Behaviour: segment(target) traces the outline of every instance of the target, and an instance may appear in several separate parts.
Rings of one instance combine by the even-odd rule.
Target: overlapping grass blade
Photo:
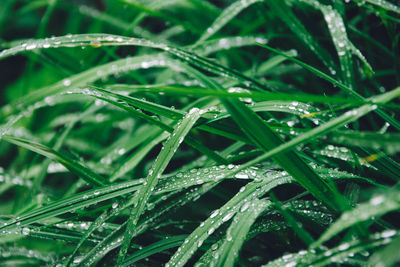
[[[398,210],[400,207],[400,203],[399,192],[395,188],[384,194],[378,194],[372,197],[367,203],[363,203],[359,205],[353,209],[343,213],[340,218],[331,225],[320,237],[313,245],[314,248],[319,245],[328,240],[334,236],[357,223],[372,219],[383,215],[392,211]]]
[[[298,64],[306,69],[310,71],[319,77],[346,91],[349,95],[351,95],[360,100],[364,100],[364,98],[356,92],[347,86],[328,75],[309,65],[293,57],[290,57],[283,53],[278,50],[277,50],[266,45],[260,45],[262,44],[259,45],[273,52],[281,55]],[[400,130],[400,123],[395,119],[384,111],[378,108],[375,112],[391,125],[394,127],[398,130]]]
[[[12,259],[18,258],[22,258],[22,262],[19,263],[23,264],[28,264],[26,265],[35,264],[50,264],[54,262],[54,257],[55,255],[51,253],[44,253],[40,251],[34,250],[29,250],[24,248],[8,247],[3,247],[0,249],[0,253],[2,260],[2,262],[8,265],[9,264],[13,264],[13,260]],[[8,260],[10,262],[7,264]]]
[[[218,31],[243,10],[250,6],[251,5],[258,2],[263,2],[260,0],[245,0],[243,1],[237,1],[232,4],[223,11],[217,18],[213,23],[212,25],[208,27],[198,40],[197,44],[201,43],[210,37]]]
[[[387,266],[393,266],[400,260],[400,256],[397,252],[400,245],[400,237],[398,236],[394,238],[393,239],[391,243],[390,243],[385,247],[377,251],[371,256],[369,261],[367,263],[371,266],[376,266],[380,265]],[[391,232],[385,232],[387,233],[385,234],[389,233]]]
[[[281,257],[262,266],[265,267],[290,266],[300,265],[298,266],[325,266],[328,264],[336,263],[340,264],[352,262],[352,256],[357,253],[364,254],[370,249],[375,249],[389,242],[394,238],[398,237],[398,233],[393,230],[387,230],[383,232],[371,235],[366,240],[354,240],[340,244],[339,246],[316,253],[314,249],[300,251],[294,254],[288,254]],[[359,263],[361,262],[354,261],[354,263]]]
[[[198,249],[203,243],[206,238],[212,234],[225,222],[232,218],[240,209],[246,210],[251,200],[252,200],[263,195],[276,186],[287,183],[292,181],[286,172],[277,172],[279,173],[264,178],[263,180],[250,183],[240,189],[238,193],[233,197],[222,207],[215,211],[190,234],[185,240],[185,241],[170,259],[166,266],[184,266],[189,259]]]
[[[173,110],[159,105],[142,100],[140,100],[118,94],[115,94],[106,90],[101,90],[97,88],[96,89],[92,88],[93,89],[84,88],[86,89],[77,89],[70,92],[89,95],[112,104],[130,113],[136,117],[141,118],[157,126],[163,130],[171,133],[173,132],[173,128],[158,119],[153,117],[146,114],[140,110],[132,107],[131,105],[135,106],[139,104],[140,107],[145,108],[155,112],[160,115],[167,116],[172,116],[173,118],[177,118],[181,117],[182,112]],[[204,154],[208,156],[217,162],[223,164],[227,164],[227,161],[215,152],[209,149],[205,146],[196,140],[188,136],[185,140],[187,143]]]
[[[339,127],[356,120],[361,117],[377,108],[377,106],[367,104],[351,111],[348,111],[339,117],[331,120],[330,121],[311,130],[281,145],[270,150],[263,155],[256,158],[242,165],[240,168],[246,168],[253,165],[258,163],[276,154],[293,148],[298,145],[311,140],[311,139],[325,134]],[[399,97],[400,92],[400,88],[397,88],[387,93],[377,96],[373,98],[376,102],[386,102],[391,100],[394,98]]]
[[[400,135],[396,133],[388,133],[384,134],[364,131],[362,132],[345,132],[339,131],[331,134],[328,138],[331,142],[338,144],[349,146],[356,146],[360,147],[369,148],[381,149],[387,153],[392,154],[396,153],[400,151]]]
[[[199,198],[199,197],[207,192],[216,185],[212,182],[211,184],[207,184],[193,190],[188,191],[180,197],[171,201],[166,201],[162,203],[160,209],[153,209],[151,215],[150,213],[147,217],[145,213],[143,222],[140,222],[140,225],[134,229],[135,233],[135,236],[139,234],[158,222],[157,218],[158,219],[170,211],[178,206],[184,205]],[[84,257],[80,263],[81,265],[85,265],[93,263],[99,260],[111,250],[121,245],[122,241],[122,237],[124,233],[124,229],[127,223],[125,222],[117,229],[97,245],[88,253]]]
[[[219,245],[218,250],[213,253],[213,259],[210,264],[218,266],[233,266],[238,256],[240,250],[246,238],[247,234],[257,217],[266,209],[272,204],[268,201],[255,199],[241,208],[240,212],[236,214],[231,224],[226,233],[226,236],[222,244]]]
[[[171,248],[179,246],[184,241],[186,236],[184,235],[180,235],[182,236],[177,236],[169,237],[163,240],[154,243],[142,249],[126,258],[124,263],[123,266],[129,266],[134,263],[144,258]]]
[[[66,155],[56,151],[46,146],[31,141],[10,136],[3,136],[3,140],[25,148],[42,155],[48,158],[56,161],[62,164],[68,169],[86,181],[90,184],[97,187],[100,186],[104,186],[106,183],[105,179],[101,176],[97,174],[90,169],[84,166],[78,162],[72,159]]]
[[[266,44],[269,41],[263,36],[237,36],[233,37],[228,37],[211,40],[207,41],[203,41],[200,43],[191,47],[191,50],[200,55],[205,56],[218,51],[247,46],[251,46],[255,45],[255,42]]]
[[[365,0],[365,2],[367,2],[373,5],[376,5],[386,10],[394,12],[400,14],[400,10],[399,6],[389,2],[390,1],[382,0]]]
[[[139,92],[143,91],[150,92],[159,92],[177,95],[186,94],[192,96],[213,96],[221,98],[249,98],[255,101],[278,100],[284,101],[289,99],[298,101],[318,103],[324,103],[329,102],[333,104],[350,104],[355,105],[364,103],[364,101],[333,96],[323,96],[312,94],[297,94],[294,100],[293,95],[284,93],[274,92],[268,92],[250,91],[243,89],[240,87],[234,87],[227,91],[217,91],[200,87],[184,87],[175,85],[148,86],[121,84],[116,84],[108,86],[112,91],[116,90],[124,92]],[[393,104],[390,108],[400,108],[400,106]]]
[[[127,223],[126,231],[124,235],[124,239],[118,255],[117,266],[122,265],[133,236],[133,228],[135,228],[141,215],[144,211],[146,203],[150,196],[153,192],[157,184],[159,179],[181,143],[182,143],[185,137],[189,132],[194,124],[200,117],[202,111],[196,108],[192,108],[189,112],[177,125],[174,131],[166,142],[156,160],[153,167],[150,171],[148,176],[143,184],[139,189],[137,193],[137,201],[134,205]]]
[[[299,39],[303,41],[311,51],[315,53],[316,56],[320,58],[320,59],[331,72],[336,73],[335,65],[330,55],[315,39],[306,29],[303,24],[292,11],[286,2],[287,1],[280,1],[268,0],[267,3],[271,8],[278,16],[279,18],[283,20],[293,33],[297,35]]]
[[[322,201],[334,209],[339,210],[344,209],[344,204],[342,199],[335,188],[334,188],[319,177],[296,153],[293,151],[279,154],[275,154],[274,159],[279,165],[289,173],[305,188],[318,199]],[[256,145],[269,153],[276,147],[287,145],[289,143],[283,143],[279,136],[275,134],[269,126],[254,112],[240,102],[234,102],[223,102],[235,121],[246,134],[252,142],[254,142]]]

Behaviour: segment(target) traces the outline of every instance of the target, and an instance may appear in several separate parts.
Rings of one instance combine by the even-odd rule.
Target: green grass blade
[[[251,5],[258,2],[263,2],[260,0],[245,0],[243,1],[237,1],[232,4],[221,13],[213,23],[211,26],[209,26],[199,39],[196,44],[202,43],[204,41],[210,37],[218,31],[243,10],[250,6]]]
[[[398,236],[397,236],[387,246],[375,252],[370,258],[368,262],[369,266],[395,266],[396,262],[399,262],[400,258],[399,254],[398,253],[398,249],[400,245],[400,237]],[[385,232],[385,236],[386,235],[390,234],[390,232]]]
[[[238,214],[233,218],[233,221],[227,231],[226,236],[223,242],[219,247],[217,251],[213,255],[214,257],[210,264],[218,266],[234,266],[236,260],[239,254],[240,249],[245,241],[247,234],[257,217],[266,209],[270,206],[272,202],[255,199],[248,204],[244,204],[249,207],[247,209],[242,208]]]
[[[326,22],[330,31],[331,36],[338,55],[341,66],[342,78],[345,84],[351,88],[353,88],[353,81],[354,77],[350,46],[350,42],[347,36],[345,25],[343,20],[338,12],[331,7],[323,5],[318,5],[323,14]]]
[[[299,39],[303,41],[316,56],[320,59],[331,72],[335,72],[335,65],[330,55],[315,39],[306,29],[302,23],[295,15],[285,1],[280,1],[268,0],[267,3],[271,8],[279,17],[290,29]]]
[[[203,41],[199,44],[189,48],[197,54],[204,56],[223,50],[225,50],[247,46],[253,46],[256,42],[265,44],[269,41],[265,37],[260,35],[261,36],[242,36],[228,37],[211,40],[207,41]]]
[[[273,159],[284,169],[289,173],[306,189],[318,199],[322,201],[334,209],[339,210],[343,209],[342,199],[334,188],[323,180],[294,152],[285,152],[287,153],[276,154]],[[267,124],[254,112],[240,102],[223,102],[235,121],[250,139],[256,145],[269,153],[276,147],[287,145],[288,143],[281,144],[284,143]]]
[[[163,134],[157,134],[155,138],[151,140],[146,140],[146,142],[139,148],[121,165],[114,171],[109,180],[112,182],[126,174],[126,173],[130,171],[138,165],[138,164],[149,152],[152,149],[158,144],[164,140],[168,137],[168,136],[167,132]]]
[[[296,63],[315,74],[316,75],[321,78],[344,90],[347,93],[360,100],[364,100],[364,98],[356,92],[347,86],[328,75],[309,65],[293,57],[288,56],[284,53],[280,52],[280,51],[270,47],[269,46],[260,44],[260,46],[261,46],[273,52],[283,56]],[[397,129],[398,130],[400,130],[400,123],[395,119],[391,116],[386,113],[382,110],[378,108],[375,112],[391,125]]]
[[[390,1],[382,0],[364,0],[367,2],[373,5],[376,5],[386,10],[394,12],[398,14],[400,14],[400,8],[399,6],[389,2]]]
[[[349,146],[356,146],[360,147],[369,148],[381,149],[387,153],[387,154],[391,155],[400,151],[400,135],[396,133],[388,133],[384,134],[372,132],[365,132],[367,131],[359,132],[350,132],[338,131],[329,135],[328,139],[332,142],[338,144]]]
[[[394,238],[398,237],[398,233],[393,230],[388,230],[383,232],[369,236],[366,240],[354,240],[340,244],[340,245],[331,249],[324,250],[318,254],[314,249],[307,250],[303,250],[293,254],[288,254],[266,264],[262,267],[294,266],[301,261],[301,266],[326,266],[333,263],[343,264],[344,263],[350,263],[356,253],[364,254],[370,249],[375,249],[389,242]]]
[[[190,234],[185,240],[185,241],[170,259],[166,266],[184,266],[189,259],[202,244],[205,239],[209,236],[226,221],[228,221],[234,214],[242,209],[244,210],[248,208],[250,201],[264,194],[276,186],[287,183],[291,181],[286,172],[282,172],[268,177],[261,181],[256,181],[248,184],[244,187],[222,207],[215,211]]]
[[[133,228],[135,228],[138,221],[145,208],[145,205],[150,196],[153,192],[158,182],[159,178],[165,169],[175,153],[177,149],[191,129],[196,121],[200,118],[202,111],[196,108],[192,108],[189,112],[177,125],[174,131],[166,142],[155,162],[154,167],[150,170],[149,175],[146,179],[142,187],[140,187],[137,193],[138,202],[134,203],[133,209],[127,224],[127,228],[125,233],[123,242],[118,255],[117,266],[123,265],[122,264],[133,236]]]
[[[48,158],[58,162],[63,165],[73,173],[77,175],[84,180],[90,184],[97,187],[100,186],[104,186],[106,183],[105,179],[101,176],[97,174],[90,169],[86,167],[74,160],[68,157],[64,154],[62,154],[48,147],[41,144],[35,143],[28,140],[17,138],[9,136],[3,136],[3,140],[25,148],[42,155]]]
[[[351,122],[356,120],[362,116],[376,109],[376,106],[372,105],[365,105],[361,107],[345,113],[341,116],[337,118],[333,119],[326,123],[314,129],[287,142],[274,148],[267,152],[263,155],[256,158],[242,165],[239,169],[243,168],[244,169],[248,167],[263,161],[269,157],[288,150],[293,148],[298,145],[311,140],[313,138],[324,135],[337,128]],[[386,102],[391,100],[394,98],[399,97],[400,92],[400,88],[396,88],[390,92],[378,96],[373,98],[377,102]]]
[[[399,194],[398,190],[392,190],[383,194],[378,194],[371,198],[369,202],[360,204],[357,207],[342,214],[340,218],[331,225],[320,237],[313,245],[313,247],[317,247],[334,236],[348,228],[360,222],[372,219],[372,218],[381,216],[389,212],[394,211],[400,209],[400,201]]]
[[[184,205],[189,202],[193,201],[213,188],[215,184],[208,184],[187,192],[183,196],[171,201],[165,201],[162,206],[158,209],[152,209],[153,212],[147,216],[145,214],[143,222],[141,222],[139,226],[134,229],[136,235],[140,234],[148,228],[153,226],[158,223],[160,218],[172,209],[178,206]],[[86,254],[84,258],[81,262],[82,265],[89,265],[101,259],[106,253],[115,248],[121,245],[122,241],[124,232],[123,230],[127,223],[125,222],[117,229],[106,238],[93,248],[90,252]]]
[[[163,240],[154,243],[150,245],[131,255],[125,259],[123,266],[129,266],[142,259],[152,255],[174,247],[176,247],[182,244],[185,239],[186,235],[180,235],[182,236],[177,236],[169,237]]]

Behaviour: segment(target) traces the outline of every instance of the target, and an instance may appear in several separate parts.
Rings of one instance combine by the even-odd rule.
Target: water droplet
[[[232,212],[231,212],[227,214],[222,218],[223,223],[224,222],[225,222],[229,220],[231,218],[233,218],[231,217],[235,214]]]
[[[237,173],[235,176],[235,178],[240,179],[248,179],[248,175],[244,173]]]
[[[70,86],[71,84],[71,80],[70,79],[67,79],[63,80],[63,85],[66,86]]]
[[[240,210],[242,212],[246,211],[249,207],[250,206],[250,202],[246,202],[245,205],[244,203]]]
[[[30,233],[30,229],[28,227],[24,227],[22,230],[22,234],[24,235],[28,235]]]
[[[337,248],[342,251],[348,249],[350,247],[349,243],[345,243],[343,244],[342,244]]]
[[[215,230],[212,226],[208,231],[208,234],[211,235]]]
[[[393,236],[397,233],[396,232],[395,230],[387,230],[381,233],[381,235],[382,238],[388,238]]]
[[[36,44],[32,43],[33,44],[29,44],[24,48],[27,50],[31,50],[36,48],[37,47]]]
[[[215,217],[219,214],[219,210],[215,210],[210,216],[210,218],[214,218]]]
[[[380,196],[376,196],[372,198],[371,197],[370,203],[375,206],[380,204],[384,202],[385,201],[385,197],[381,195]]]

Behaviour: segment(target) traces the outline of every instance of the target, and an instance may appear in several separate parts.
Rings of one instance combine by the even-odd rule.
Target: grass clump
[[[0,9],[1,63],[0,134],[0,262],[5,266],[323,266],[331,265],[393,266],[399,263],[400,236],[398,219],[400,210],[399,165],[400,142],[399,103],[400,90],[399,39],[400,7],[394,1],[290,0],[205,1],[193,0],[161,0],[41,1],[5,0]]]

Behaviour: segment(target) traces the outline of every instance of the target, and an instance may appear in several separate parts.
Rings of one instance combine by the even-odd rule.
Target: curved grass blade
[[[336,73],[335,69],[335,65],[330,55],[315,39],[306,29],[300,20],[296,16],[285,1],[266,0],[266,1],[273,11],[275,13],[280,17],[291,30],[295,34],[297,35],[299,39],[303,41],[309,48],[324,64],[331,72]]]
[[[195,45],[189,49],[193,50],[197,54],[204,56],[223,50],[227,50],[229,49],[247,46],[251,46],[255,45],[255,42],[266,44],[269,41],[265,37],[260,35],[261,36],[244,36],[226,37],[207,41],[203,41],[199,44]]]
[[[164,55],[159,54],[150,56],[149,55],[134,57],[130,57],[110,62],[90,69],[69,77],[55,84],[41,88],[23,97],[12,103],[2,107],[2,116],[6,116],[16,111],[21,110],[21,107],[27,106],[31,104],[39,101],[47,97],[58,93],[65,92],[72,88],[80,87],[111,75],[125,72],[142,68],[148,68],[156,66],[164,67],[168,66],[177,71],[182,71],[181,64],[179,61],[169,58]]]
[[[356,55],[364,64],[368,71],[369,76],[373,74],[372,68],[366,59],[362,54],[349,39],[346,32],[345,23],[342,18],[338,11],[332,8],[332,6],[327,6],[315,1],[305,0],[300,0],[321,11],[323,14],[329,30],[341,64],[342,76],[344,83],[349,87],[353,88],[353,66],[351,58],[351,54]]]
[[[200,224],[185,240],[185,241],[170,259],[166,266],[183,266],[202,244],[205,239],[224,223],[233,217],[235,213],[241,210],[246,210],[251,200],[255,199],[263,195],[276,186],[287,183],[293,182],[286,172],[279,172],[278,174],[272,175],[260,181],[254,181],[241,188],[237,194],[233,197],[222,207],[212,213],[210,217]]]
[[[371,4],[376,5],[386,10],[394,12],[398,14],[400,14],[400,7],[385,0],[365,0],[365,2],[367,2]]]
[[[191,129],[196,121],[200,118],[202,111],[196,108],[192,108],[188,113],[177,125],[174,131],[166,142],[155,162],[153,167],[150,171],[148,176],[143,184],[139,189],[137,193],[137,201],[134,205],[128,221],[122,244],[118,255],[117,266],[121,266],[123,262],[134,234],[133,230],[136,226],[141,215],[144,211],[146,203],[150,196],[153,192],[158,182],[158,180],[175,153],[177,149]]]
[[[378,194],[371,198],[369,202],[363,203],[359,205],[353,209],[343,213],[339,219],[328,228],[312,246],[314,248],[320,245],[334,236],[348,228],[358,223],[363,221],[370,220],[374,217],[378,217],[392,211],[399,210],[400,208],[400,195],[398,190],[392,189],[390,190],[386,190],[385,194]]]
[[[332,8],[331,6],[319,5],[319,8],[323,14],[326,22],[330,31],[331,36],[338,55],[341,67],[342,74],[342,78],[345,85],[349,86],[350,88],[354,88],[353,83],[354,75],[353,70],[353,66],[351,56],[351,51],[350,42],[347,36],[344,22],[339,12]]]
[[[18,138],[9,136],[3,136],[3,140],[25,148],[32,151],[42,155],[48,158],[58,162],[63,165],[73,173],[77,175],[84,180],[90,184],[96,187],[100,186],[104,186],[106,183],[105,179],[101,176],[95,173],[90,169],[82,165],[76,161],[68,157],[64,154],[62,154],[48,147],[41,144],[35,143],[28,140]]]
[[[7,258],[24,258],[28,260],[26,263],[27,265],[32,264],[32,260],[35,260],[43,264],[47,263],[50,264],[54,262],[55,255],[51,253],[45,253],[40,251],[34,250],[29,250],[25,248],[19,247],[13,247],[10,246],[6,247],[1,247],[0,250],[0,259],[1,257],[3,263],[7,265],[6,262],[7,262]],[[12,260],[11,263],[12,265]]]
[[[344,209],[344,202],[339,194],[334,187],[323,180],[295,153],[295,152],[291,151],[285,153],[275,154],[274,159],[280,166],[294,177],[296,181],[318,199],[322,201],[332,208],[338,211]],[[277,147],[286,145],[289,143],[283,143],[282,139],[252,110],[239,101],[231,102],[224,101],[223,103],[232,116],[232,117],[253,143],[269,153]]]
[[[394,238],[399,236],[395,230],[387,230],[380,233],[370,235],[367,239],[362,240],[358,239],[343,243],[336,247],[331,249],[328,249],[319,253],[312,249],[308,250],[303,250],[293,254],[287,254],[267,264],[263,265],[263,267],[293,266],[326,266],[333,263],[337,263],[341,264],[346,263],[350,263],[353,256],[357,253],[364,254],[370,249],[375,249],[388,243]]]
[[[400,256],[398,252],[398,250],[400,246],[400,236],[397,236],[386,247],[374,253],[370,258],[368,262],[369,267],[370,266],[395,266],[396,263],[400,261]],[[385,235],[391,234],[392,233],[385,231]]]
[[[369,148],[380,149],[391,155],[400,151],[400,134],[396,133],[386,133],[384,134],[372,132],[353,132],[355,131],[347,132],[338,131],[329,135],[328,138],[331,142],[338,144],[350,146]]]
[[[156,254],[174,247],[176,247],[182,244],[185,239],[186,235],[182,235],[178,236],[168,237],[163,240],[154,243],[150,245],[143,248],[142,249],[126,258],[123,264],[123,266],[129,266],[140,260],[152,255]]]
[[[11,48],[4,50],[0,52],[0,59],[15,55],[19,53],[36,49],[44,49],[64,47],[74,47],[91,46],[95,47],[106,46],[115,46],[132,45],[145,46],[157,48],[162,46],[162,45],[154,43],[148,40],[121,36],[108,34],[78,34],[74,35],[70,34],[69,35],[42,39],[32,40],[15,41],[10,44]]]
[[[162,202],[163,206],[158,209],[153,209],[151,214],[145,215],[142,222],[134,229],[135,233],[135,236],[141,233],[150,227],[158,222],[157,218],[158,219],[171,210],[171,209],[182,206],[189,202],[194,201],[214,187],[216,183],[210,183],[189,191],[182,196],[172,201],[166,201]],[[124,233],[124,227],[126,227],[127,221],[121,225],[121,226],[108,236],[89,252],[85,255],[80,264],[84,266],[92,264],[99,260],[111,250],[121,245],[122,241],[122,237]]]
[[[325,80],[342,89],[347,93],[351,95],[360,100],[365,100],[362,96],[358,94],[358,93],[347,86],[328,75],[309,65],[293,57],[288,56],[280,51],[266,45],[258,44],[261,46],[269,50],[285,57],[289,60],[294,62],[298,64],[306,69],[310,71],[319,77]],[[386,113],[382,110],[378,108],[375,112],[387,122],[398,130],[400,130],[400,123],[395,119],[391,116]],[[373,98],[371,100],[375,102]]]
[[[110,199],[134,192],[138,190],[139,184],[143,183],[142,179],[137,181],[127,182],[119,184],[110,185],[102,188],[98,188],[73,195],[69,197],[49,203],[46,206],[40,207],[24,213],[17,217],[12,219],[0,226],[0,229],[4,229],[4,230],[21,227],[38,221],[42,219],[48,218],[76,210],[80,208],[88,206]]]
[[[165,132],[161,134],[157,133],[155,138],[151,138],[150,140],[146,140],[146,142],[142,144],[142,146],[135,151],[127,160],[114,171],[109,180],[111,182],[112,182],[121,177],[131,170],[137,166],[137,165],[150,151],[152,149],[158,144],[164,140],[169,136]]]
[[[227,231],[225,239],[216,252],[214,252],[213,259],[210,264],[217,266],[233,266],[236,260],[239,255],[239,252],[242,247],[250,228],[253,224],[258,216],[266,209],[271,206],[271,202],[257,199],[255,199],[249,203],[243,204],[249,207],[244,210],[244,205],[238,214],[233,218],[233,221]]]
[[[175,111],[171,109],[152,103],[142,100],[136,100],[130,97],[123,96],[119,94],[115,94],[106,90],[101,90],[101,93],[98,88],[94,89],[87,89],[77,89],[69,92],[74,93],[85,94],[107,102],[112,104],[126,111],[139,118],[141,118],[157,126],[167,132],[171,133],[173,132],[173,128],[159,120],[147,115],[141,111],[134,108],[130,105],[136,106],[139,102],[140,107],[145,108],[149,108],[155,112],[160,112],[160,115],[164,115],[168,116],[172,114],[173,118],[179,118],[180,114],[182,114],[182,111]],[[185,138],[185,142],[205,155],[206,155],[218,163],[223,164],[229,163],[215,152],[205,146],[201,143],[197,141],[189,135]],[[163,112],[163,110],[167,110],[167,112]]]
[[[286,151],[293,148],[298,145],[309,141],[313,138],[323,135],[339,127],[356,120],[361,117],[377,108],[377,106],[367,104],[351,111],[348,111],[339,117],[334,119],[295,138],[270,150],[263,155],[256,158],[247,162],[240,167],[239,170],[247,168],[265,160],[266,159],[281,152]],[[374,97],[373,96],[374,101],[379,102],[386,102],[390,101],[395,98],[400,96],[400,88],[397,88],[387,93]]]
[[[258,2],[262,2],[262,0],[246,0],[242,1],[237,1],[232,4],[221,13],[213,23],[211,26],[209,26],[196,43],[197,46],[200,42],[201,43],[210,37],[218,31],[237,15],[243,10],[250,6],[251,5]]]
[[[144,39],[129,38],[129,37],[105,34],[79,34],[77,35],[70,35],[46,39],[32,40],[24,41],[21,45],[20,43],[12,44],[13,47],[0,52],[0,60],[9,56],[35,49],[46,49],[51,47],[55,48],[60,47],[73,47],[92,46],[96,47],[107,46],[142,46],[160,49],[168,52],[176,56],[184,61],[199,67],[207,71],[214,73],[223,77],[229,77],[241,81],[249,83],[262,90],[266,89],[265,86],[253,79],[244,75],[238,71],[223,66],[191,52],[161,43],[157,43]],[[61,83],[53,86],[54,87],[60,86],[62,88],[66,86],[79,86],[84,85],[82,81],[78,85],[77,83],[81,78],[89,79],[85,82],[91,82],[103,77],[107,76],[118,71],[119,64],[115,64],[122,61],[115,61],[113,69],[105,69],[105,66],[113,65],[109,63],[102,66],[96,67],[80,74],[75,75],[65,80]],[[157,65],[161,65],[165,66],[169,64],[161,59],[151,59],[145,60],[138,67],[148,68]],[[53,90],[62,90],[59,88],[53,88]],[[101,73],[101,77],[96,77],[99,73]],[[91,75],[85,75],[89,71]]]

